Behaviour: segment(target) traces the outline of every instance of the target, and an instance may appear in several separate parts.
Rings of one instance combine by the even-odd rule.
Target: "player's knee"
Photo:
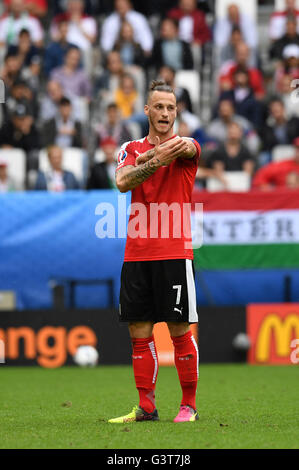
[[[185,334],[189,331],[190,327],[189,323],[185,322],[181,323],[177,322],[169,322],[167,323],[170,334],[172,337],[181,336]]]
[[[129,330],[131,338],[147,338],[153,335],[153,323],[147,322],[134,322],[136,323],[131,322],[130,324],[129,322]]]

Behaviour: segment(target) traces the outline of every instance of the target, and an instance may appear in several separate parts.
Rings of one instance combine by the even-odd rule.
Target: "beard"
[[[157,128],[157,126],[158,122],[155,123],[155,122],[150,112],[148,116],[148,117],[150,125],[155,131],[157,133],[162,134],[166,134],[173,128],[174,122],[175,121],[173,118],[172,122],[170,119],[168,126],[162,129],[162,130]]]

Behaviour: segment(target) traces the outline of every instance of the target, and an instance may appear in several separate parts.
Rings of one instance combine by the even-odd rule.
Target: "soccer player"
[[[122,423],[149,420],[155,421],[159,419],[155,401],[155,387],[158,371],[158,361],[153,334],[153,325],[158,322],[167,322],[175,352],[175,362],[182,391],[182,399],[180,408],[174,422],[191,422],[198,419],[196,408],[196,394],[198,379],[198,348],[190,329],[190,324],[198,322],[193,267],[193,255],[190,222],[190,210],[186,212],[183,208],[190,207],[191,197],[201,149],[195,140],[174,135],[173,128],[177,113],[174,90],[163,81],[153,81],[150,87],[147,103],[144,109],[149,121],[149,135],[143,139],[125,143],[119,153],[116,174],[116,182],[118,189],[122,192],[132,191],[131,212],[129,220],[124,262],[121,275],[120,304],[120,321],[129,323],[129,329],[133,350],[132,358],[136,387],[139,393],[139,404],[128,415],[110,419],[108,423]]]

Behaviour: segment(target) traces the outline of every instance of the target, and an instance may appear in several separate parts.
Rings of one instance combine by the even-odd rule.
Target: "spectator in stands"
[[[283,49],[283,62],[278,65],[276,70],[274,79],[275,83],[275,87],[277,92],[281,92],[282,86],[282,82],[285,75],[291,76],[293,80],[299,79],[299,46],[294,44],[290,44]]]
[[[245,13],[246,6],[243,11],[240,11],[238,5],[233,3],[228,5],[227,10],[227,16],[223,18],[220,18],[216,21],[214,38],[216,46],[217,46],[221,49],[225,47],[229,43],[233,29],[237,26],[240,30],[244,41],[251,50],[255,51],[257,47],[258,43],[258,37],[257,32],[256,25],[251,17]]]
[[[6,89],[9,93],[10,86],[11,87],[16,80],[20,77],[21,67],[21,63],[19,57],[14,53],[7,53],[4,60],[4,64],[1,70],[0,77],[4,82],[5,84]]]
[[[218,109],[218,117],[211,121],[208,125],[206,129],[207,134],[209,139],[219,144],[224,142],[227,138],[228,127],[230,123],[235,122],[242,128],[243,132],[244,143],[249,150],[252,154],[256,154],[260,147],[260,140],[257,134],[248,120],[243,117],[236,114],[233,102],[227,99],[223,99],[219,102]]]
[[[14,191],[17,189],[16,186],[15,182],[12,180],[8,174],[8,160],[4,157],[0,157],[0,194],[1,194]]]
[[[18,43],[15,45],[10,45],[8,49],[8,54],[16,55],[19,60],[21,68],[29,66],[33,57],[41,55],[41,49],[32,44],[32,43],[29,31],[25,29],[21,29],[18,38]]]
[[[197,9],[197,4],[196,0],[179,0],[178,7],[174,7],[168,12],[168,16],[179,21],[179,36],[181,40],[191,43],[202,45],[211,40],[211,32],[206,22],[205,15],[201,10]]]
[[[62,149],[56,145],[52,145],[48,150],[48,157],[51,169],[47,172],[43,172],[39,171],[38,174],[35,186],[35,190],[46,190],[56,192],[61,192],[67,190],[74,190],[79,189],[79,185],[73,173],[65,170],[63,170],[62,161],[63,157],[62,153]]]
[[[177,135],[182,136],[194,138],[202,147],[208,142],[208,139],[204,129],[201,126],[200,120],[195,116],[198,119],[194,119],[192,114],[192,119],[188,112],[178,112],[178,117],[175,126],[175,128]]]
[[[104,63],[104,71],[96,81],[94,88],[94,91],[96,96],[100,93],[102,97],[108,94],[110,95],[115,92],[119,85],[120,78],[125,73],[124,65],[121,59],[120,53],[117,51],[112,51],[107,54],[106,59]]]
[[[136,65],[141,67],[145,67],[146,63],[146,58],[144,52],[139,43],[136,42],[134,38],[134,30],[132,26],[128,21],[124,20],[122,23],[118,39],[117,40],[114,49],[119,52],[122,61],[124,65]]]
[[[38,19],[31,16],[26,12],[25,5],[23,0],[10,0],[9,9],[8,13],[4,15],[0,21],[0,47],[13,44],[17,44],[19,34],[22,29],[26,29],[29,31],[33,44],[38,47],[41,47],[43,42],[43,30]]]
[[[218,175],[226,171],[246,171],[251,177],[254,171],[255,163],[254,158],[248,150],[242,143],[242,129],[240,125],[235,122],[233,122],[228,125],[226,141],[210,155],[207,161],[207,167],[215,170]]]
[[[30,111],[25,104],[19,104],[16,108],[11,119],[11,120],[6,121],[0,131],[0,148],[21,148],[27,153],[40,148],[40,140],[39,135],[34,124],[33,116],[31,115]]]
[[[25,80],[35,93],[39,93],[41,88],[41,70],[42,66],[41,61],[41,57],[38,55],[34,55],[31,59],[28,67],[26,67],[22,70],[21,71],[21,78]]]
[[[97,15],[110,13],[112,10],[111,0],[103,0],[99,1],[93,0],[85,0],[84,3],[85,7],[84,10],[87,15],[97,16]],[[65,13],[67,6],[66,0],[55,0],[50,3],[53,3],[52,8],[55,16],[60,14]]]
[[[284,105],[287,119],[294,117],[299,117],[299,108],[298,104],[299,94],[299,83],[294,82],[293,78],[289,75],[284,75],[281,80],[281,99]],[[297,100],[296,98],[297,95]]]
[[[295,17],[288,17],[286,24],[286,33],[280,38],[274,41],[271,46],[269,51],[269,55],[271,59],[278,60],[283,60],[283,51],[286,46],[293,44],[299,46],[299,35],[296,29],[297,25]]]
[[[76,46],[68,41],[68,34],[69,24],[67,20],[61,20],[57,26],[57,30],[56,41],[51,42],[45,51],[44,60],[44,71],[47,78],[49,76],[53,69],[62,66],[66,54],[70,48]]]
[[[115,46],[121,27],[122,21],[125,20],[129,22],[133,28],[134,32],[134,39],[136,43],[140,44],[146,56],[150,54],[153,46],[153,36],[146,17],[140,13],[133,10],[131,0],[115,0],[114,4],[115,8],[114,12],[106,18],[102,26],[101,41],[101,47],[105,53],[111,51]]]
[[[180,134],[179,128],[184,129],[186,133],[188,128],[189,135],[195,138],[201,145],[205,144],[208,140],[207,136],[204,130],[201,125],[201,121],[197,115],[192,113],[185,108],[185,102],[178,98],[177,103],[177,117],[175,125],[175,131],[179,136]]]
[[[87,185],[87,189],[111,189],[116,188],[115,179],[115,172],[117,165],[116,156],[116,152],[117,146],[116,142],[113,138],[109,137],[101,140],[101,148],[103,152],[104,156],[104,162],[96,163],[91,170],[91,173]]]
[[[136,113],[141,113],[143,109],[144,104],[142,98],[138,92],[133,78],[130,74],[125,74],[121,77],[119,86],[116,90],[114,96],[115,102],[120,111],[122,119],[126,119],[130,118]]]
[[[62,87],[64,92],[74,97],[77,96],[83,97],[90,98],[91,94],[91,84],[89,78],[84,70],[79,68],[80,60],[80,51],[77,47],[73,47],[68,50],[65,56],[64,64],[60,67],[53,70],[51,74],[51,79],[56,81],[60,83]]]
[[[68,0],[67,5],[67,11],[55,17],[51,29],[52,37],[55,41],[59,41],[59,30],[58,26],[61,21],[68,21],[68,27],[66,39],[70,43],[75,45],[83,51],[90,51],[95,42],[97,34],[97,27],[96,20],[92,17],[84,14],[84,0]]]
[[[299,133],[299,117],[294,117],[287,119],[284,105],[281,99],[277,97],[271,100],[268,107],[269,116],[265,124],[261,129],[260,134],[263,146],[263,151],[268,153],[264,154],[263,163],[270,161],[272,149],[277,145],[290,145]]]
[[[240,66],[234,70],[233,79],[235,85],[232,90],[224,91],[220,94],[220,99],[227,99],[231,100],[234,104],[235,110],[238,115],[242,116],[252,123],[257,130],[262,125],[263,117],[263,112],[262,103],[258,100],[255,99],[253,91],[249,83],[249,77],[247,68]]]
[[[167,65],[175,70],[188,69],[193,69],[193,61],[192,52],[189,43],[178,38],[178,21],[172,18],[165,18],[161,24],[159,38],[155,41],[151,58],[150,63],[158,69],[163,65]]]
[[[165,65],[160,68],[160,69],[158,74],[160,78],[164,80],[165,81],[167,85],[171,86],[175,93],[177,101],[179,101],[181,105],[184,104],[184,109],[192,113],[192,104],[189,92],[186,88],[176,86],[175,81],[176,72],[172,67]]]
[[[107,107],[105,115],[105,120],[101,123],[97,123],[94,128],[94,129],[99,140],[99,146],[104,139],[111,138],[116,142],[116,145],[120,147],[125,142],[133,140],[132,136],[129,129],[127,125],[121,118],[119,109],[115,103],[110,103]]]
[[[64,96],[62,87],[60,83],[54,80],[50,80],[47,85],[46,93],[41,100],[40,111],[40,120],[43,122],[47,121],[57,116],[59,104],[63,96]]]
[[[225,46],[221,47],[218,52],[219,56],[219,67],[227,63],[231,63],[235,61],[237,45],[245,41],[239,26],[233,26],[232,28],[231,35],[229,41]],[[256,50],[250,48],[250,53],[248,61],[248,67],[255,67],[257,62],[257,57]]]
[[[164,17],[169,9],[172,8],[173,4],[176,3],[174,0],[152,0],[149,2],[143,2],[139,4],[139,1],[138,4],[138,10],[142,12],[145,16],[158,15]],[[207,0],[203,0],[204,2]]]
[[[54,144],[62,148],[74,147],[81,148],[84,146],[83,141],[81,123],[73,118],[71,101],[67,98],[63,97],[60,102],[58,115],[45,123],[42,132],[42,142],[44,147]]]
[[[30,110],[30,114],[36,119],[38,115],[39,107],[36,95],[34,94],[32,90],[24,80],[15,81],[10,90],[10,92],[6,99],[4,106],[5,115],[5,119],[9,119],[13,114],[19,104],[24,104]]]
[[[281,11],[276,11],[272,14],[270,18],[269,31],[269,35],[272,40],[280,39],[286,32],[286,25],[288,18],[292,17],[296,19],[297,27],[297,31],[299,34],[299,10],[296,9],[296,0],[285,0],[285,10]]]
[[[226,182],[222,175],[217,173],[214,169],[208,168],[205,167],[205,163],[201,157],[200,161],[199,166],[197,170],[195,184],[196,188],[201,189],[205,186],[205,180],[210,177],[215,177],[221,180],[224,185]],[[177,131],[176,132],[179,136],[193,138],[199,142],[202,147],[205,143],[205,140],[202,135],[197,132],[193,133],[188,125],[185,121],[179,119]]]
[[[26,11],[31,15],[39,18],[43,18],[47,13],[48,9],[48,4],[47,0],[25,0],[23,1]],[[11,0],[4,0],[4,3],[7,8],[9,8],[11,3]]]
[[[253,187],[258,188],[264,190],[270,190],[275,188],[286,187],[294,189],[299,189],[299,136],[293,142],[295,154],[293,159],[289,159],[276,162],[272,162],[259,169],[256,174],[253,181]]]
[[[236,50],[236,57],[234,62],[229,62],[226,64],[224,64],[220,71],[220,85],[221,91],[233,89],[235,85],[234,78],[234,73],[236,68],[240,67],[248,69],[249,83],[252,89],[256,98],[261,99],[264,97],[265,93],[263,81],[263,77],[260,71],[256,68],[249,66],[249,56],[250,52],[248,47],[243,41],[237,45]]]

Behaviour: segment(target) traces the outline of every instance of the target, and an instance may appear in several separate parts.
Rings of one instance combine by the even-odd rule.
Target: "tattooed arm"
[[[137,167],[130,165],[124,167],[119,169],[116,173],[116,184],[120,192],[126,192],[138,186],[151,176],[157,169],[161,166],[159,160],[155,158],[150,158],[152,159]]]
[[[178,158],[192,159],[195,155],[197,151],[195,144],[193,143],[191,139],[183,137],[176,137],[176,139],[172,141],[170,140],[164,143],[160,144],[157,144],[162,147],[165,146],[165,147],[170,145],[173,141],[178,142],[178,140],[182,142],[182,140],[185,144],[181,149],[181,153],[174,158]],[[148,161],[155,155],[155,151],[157,148],[157,146],[153,149],[139,156],[136,160],[136,164],[139,165]]]
[[[158,145],[153,149],[140,156],[142,157],[146,155],[151,159],[142,163],[135,167],[131,164],[119,169],[116,173],[116,184],[120,192],[126,192],[137,187],[150,177],[159,167],[168,165],[183,152],[187,150],[187,145],[185,141],[179,138],[166,145]]]

